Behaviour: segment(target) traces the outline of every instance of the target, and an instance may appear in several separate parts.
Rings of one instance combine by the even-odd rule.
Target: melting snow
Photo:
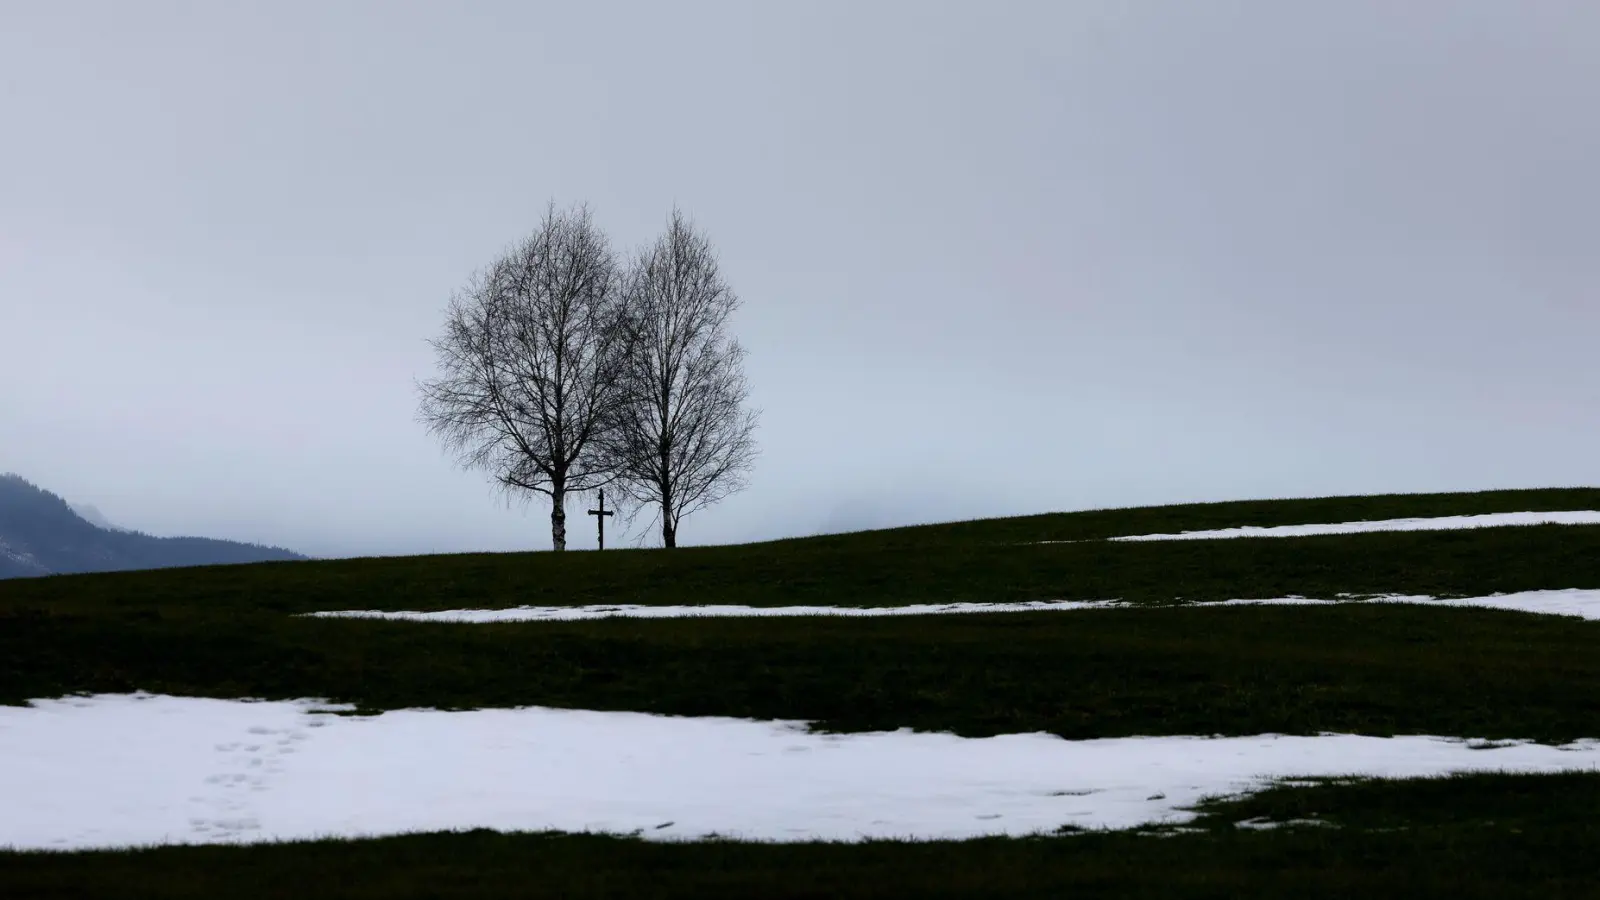
[[[730,605],[686,606],[596,605],[562,607],[528,606],[505,609],[464,609],[423,612],[410,611],[351,610],[310,613],[313,617],[361,618],[473,624],[512,622],[593,620],[613,617],[636,618],[837,616],[852,617],[1045,611],[1070,611],[1131,608],[1130,604],[1114,600],[1098,601],[1038,601],[1019,603],[961,603],[874,607],[789,606],[781,607],[757,607]],[[1343,596],[1337,599],[1319,599],[1296,596],[1194,603],[1189,605],[1206,607],[1245,605],[1320,605],[1345,602],[1387,602],[1459,607],[1483,607],[1540,614],[1567,615],[1600,621],[1600,590],[1559,589],[1465,598],[1439,598],[1422,595]]]
[[[1069,741],[1036,733],[977,739],[904,731],[843,736],[809,734],[802,723],[525,708],[458,712],[408,710],[361,718],[319,714],[318,703],[229,701],[139,694],[40,700],[25,708],[0,707],[0,846],[41,849],[108,847],[155,843],[212,843],[473,828],[641,833],[651,838],[690,839],[713,835],[782,841],[876,837],[956,838],[1049,831],[1062,826],[1123,828],[1191,820],[1183,809],[1205,796],[1243,792],[1280,777],[1353,775],[1407,777],[1475,770],[1538,772],[1595,769],[1600,763],[1600,742],[1589,740],[1558,747],[1516,741],[1494,745],[1437,737],[1165,737]]]
[[[1452,530],[1490,527],[1523,526],[1547,524],[1578,525],[1600,524],[1600,511],[1558,511],[1554,512],[1523,512],[1425,518],[1414,518],[1337,523],[1269,526],[1243,526],[1223,529],[1165,534],[1151,534],[1108,538],[1112,541],[1157,541],[1214,539],[1252,537],[1292,537],[1398,531]],[[1046,541],[1038,543],[1071,543],[1067,542]]]
[[[1600,590],[1563,589],[1532,591],[1464,598],[1440,598],[1423,595],[1386,595],[1364,598],[1346,596],[1332,600],[1297,597],[1266,599],[1235,599],[1226,601],[1192,604],[1198,606],[1279,605],[1323,605],[1345,602],[1399,603],[1453,607],[1478,607],[1541,614],[1575,616],[1590,620],[1600,620]]]
[[[1055,610],[1077,610],[1124,606],[1117,601],[1030,601],[1011,603],[957,603],[872,607],[805,606],[755,607],[738,605],[652,606],[625,604],[601,604],[577,606],[528,606],[506,609],[464,609],[423,612],[409,611],[348,610],[310,613],[312,617],[367,618],[478,624],[500,622],[546,621],[575,621],[607,618],[762,617],[826,616],[869,617],[941,614],[1013,612]]]

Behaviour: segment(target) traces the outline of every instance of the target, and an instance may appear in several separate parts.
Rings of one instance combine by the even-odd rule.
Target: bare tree
[[[743,488],[756,453],[753,435],[759,414],[744,407],[749,393],[742,366],[745,351],[727,333],[728,320],[740,301],[720,276],[717,261],[707,238],[675,209],[666,232],[634,261],[624,281],[626,349],[617,375],[627,397],[608,431],[608,444],[623,489],[634,503],[656,507],[664,546],[675,547],[681,518]]]
[[[585,206],[558,212],[552,203],[536,232],[471,280],[450,302],[443,336],[432,341],[441,375],[420,384],[420,418],[465,467],[486,469],[505,490],[547,495],[552,504],[551,523],[553,549],[566,549],[566,494],[594,489],[610,481],[614,472],[601,447],[602,430],[613,417],[619,394],[614,375],[619,349],[620,286],[616,261],[605,236],[596,229]]]

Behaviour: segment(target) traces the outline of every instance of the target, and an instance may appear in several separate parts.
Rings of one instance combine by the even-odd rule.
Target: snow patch
[[[1307,826],[1333,827],[1332,823],[1323,820],[1306,818],[1277,821],[1265,818],[1256,818],[1236,822],[1235,827],[1250,830],[1269,830],[1286,827]]]
[[[1395,603],[1447,607],[1468,607],[1496,609],[1537,614],[1573,616],[1591,620],[1600,620],[1600,590],[1584,589],[1556,589],[1460,598],[1442,598],[1423,595],[1384,595],[1368,597],[1345,596],[1335,599],[1319,599],[1296,596],[1267,599],[1235,599],[1224,601],[1195,603],[1190,605],[1205,607],[1255,605],[1324,605],[1355,602],[1372,603]]]
[[[730,605],[684,606],[594,605],[561,607],[553,606],[527,606],[505,609],[463,609],[432,611],[343,610],[308,613],[309,617],[374,619],[466,624],[554,621],[576,621],[612,618],[687,618],[829,616],[858,617],[1127,609],[1137,607],[1119,600],[1095,601],[1037,601],[1017,603],[961,603],[874,607],[790,606],[780,607],[757,607]],[[1464,598],[1440,598],[1422,595],[1341,596],[1333,600],[1299,596],[1186,603],[1182,606],[1208,607],[1254,605],[1322,605],[1359,602],[1400,603],[1455,607],[1480,607],[1539,614],[1575,616],[1600,621],[1600,589],[1558,589]]]
[[[713,835],[777,841],[971,837],[1190,822],[1192,806],[1204,797],[1249,792],[1284,777],[1417,777],[1467,771],[1554,772],[1600,768],[1600,741],[1553,746],[1518,741],[1481,750],[1460,739],[1424,736],[1381,738],[1355,735],[1125,738],[1071,741],[1041,733],[977,739],[904,731],[851,735],[812,734],[800,723],[531,708],[464,711],[401,710],[370,717],[342,717],[313,701],[255,702],[135,694],[41,700],[0,712],[0,845],[26,849],[100,848],[161,843],[225,843],[474,828],[640,833],[652,839],[696,839]]]
[[[345,610],[308,613],[310,617],[361,618],[475,624],[502,622],[573,621],[609,618],[691,618],[827,616],[860,617],[1076,610],[1127,606],[1119,601],[1030,601],[1013,603],[958,603],[871,607],[805,606],[755,607],[738,605],[652,606],[628,604],[597,604],[578,606],[528,606],[506,609],[462,609],[423,612],[419,611]]]
[[[1522,512],[1440,517],[1361,521],[1340,523],[1264,526],[1242,526],[1222,529],[1163,534],[1154,534],[1114,537],[1106,540],[1129,542],[1269,537],[1278,538],[1379,532],[1449,530],[1553,524],[1568,525],[1587,525],[1600,524],[1600,511],[1557,511],[1553,512]],[[1045,541],[1037,543],[1073,543],[1069,541]]]
[[[0,559],[6,559],[34,574],[48,574],[48,568],[41,564],[33,554],[24,550],[14,548],[3,539],[0,539]]]

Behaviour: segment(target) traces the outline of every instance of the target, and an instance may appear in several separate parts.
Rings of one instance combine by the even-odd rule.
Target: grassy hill
[[[0,700],[134,690],[218,697],[324,697],[372,711],[410,707],[541,706],[814,720],[817,728],[849,732],[909,727],[974,735],[1045,731],[1071,738],[1137,735],[1355,732],[1569,740],[1600,735],[1600,622],[1488,610],[1376,606],[1182,608],[1191,600],[1400,592],[1458,596],[1548,588],[1600,588],[1600,526],[1559,526],[1225,541],[1119,543],[1098,538],[1207,528],[1600,507],[1600,489],[1266,501],[1056,514],[835,535],[729,547],[363,559],[100,574],[0,582]],[[151,895],[266,895],[290,873],[367,896],[627,895],[726,896],[1055,896],[1066,890],[1142,896],[1274,896],[1297,884],[1319,897],[1357,890],[1455,896],[1581,896],[1599,874],[1600,832],[1585,816],[1600,793],[1600,776],[1526,777],[1287,789],[1211,809],[1201,832],[1156,839],[1123,834],[949,844],[658,846],[617,838],[474,834],[239,849],[201,848],[48,857],[0,854],[0,893],[92,891],[96,885],[151,884]],[[595,603],[896,605],[904,603],[1115,598],[1135,608],[1087,612],[855,619],[618,620],[469,626],[298,617],[296,613],[340,609],[435,609]],[[1337,828],[1243,831],[1232,823],[1265,810],[1289,819],[1307,803],[1344,823]]]

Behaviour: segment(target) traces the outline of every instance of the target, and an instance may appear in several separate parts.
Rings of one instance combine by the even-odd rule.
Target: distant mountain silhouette
[[[196,537],[162,537],[97,525],[82,516],[62,498],[15,475],[0,474],[0,578],[269,561],[302,560],[308,558],[281,548]],[[84,509],[104,521],[91,506]]]

